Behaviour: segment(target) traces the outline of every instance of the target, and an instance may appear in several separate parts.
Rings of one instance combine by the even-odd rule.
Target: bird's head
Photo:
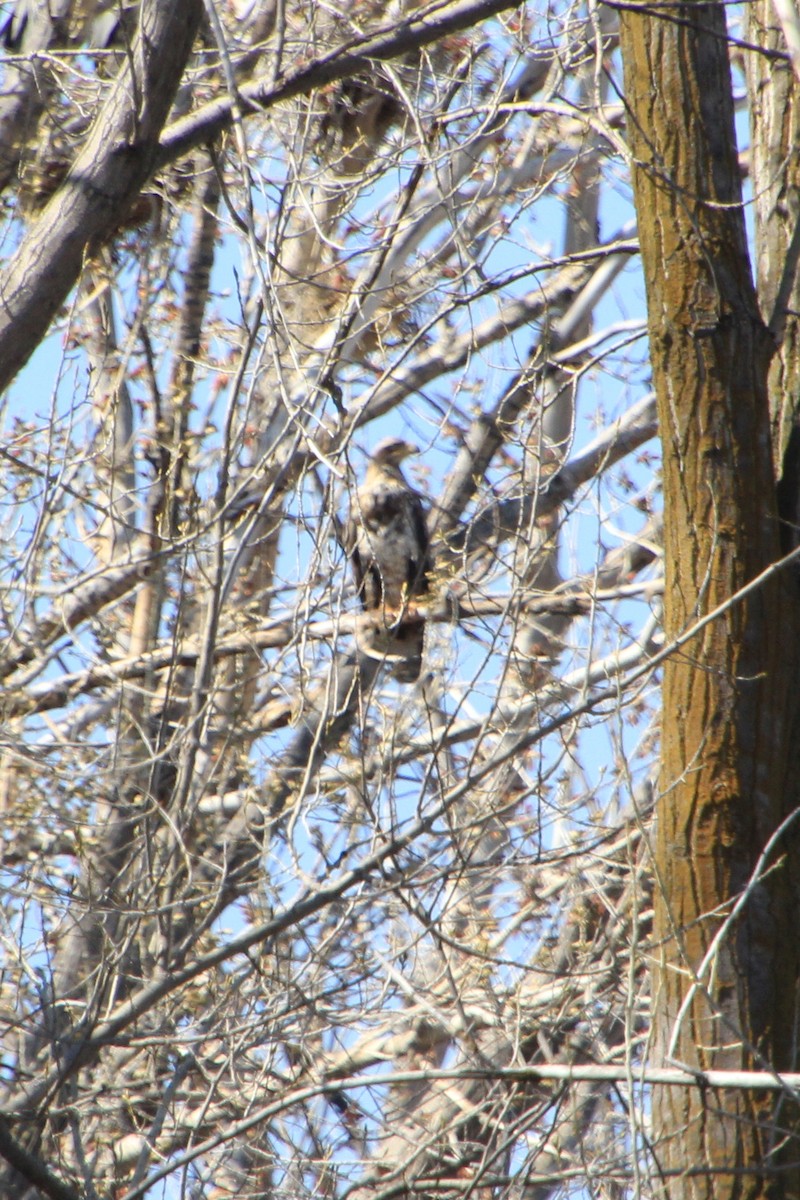
[[[419,447],[399,437],[388,437],[377,444],[370,455],[373,462],[380,465],[398,467],[408,456],[419,453]]]

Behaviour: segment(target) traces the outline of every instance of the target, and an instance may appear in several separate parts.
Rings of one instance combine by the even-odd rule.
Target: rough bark
[[[750,274],[739,179],[724,7],[713,4],[684,6],[679,22],[625,9],[621,25],[635,194],[648,299],[650,347],[664,455],[666,637],[672,638],[727,599],[780,555],[769,430],[767,379],[772,342],[760,317]],[[796,588],[787,572],[746,602],[734,603],[664,669],[661,793],[657,825],[655,1036],[658,1053],[701,1069],[766,1063],[793,1070],[792,1056],[783,1039],[793,1027],[798,974],[790,843],[784,839],[768,861],[773,873],[752,887],[740,917],[723,933],[723,923],[752,875],[766,842],[797,801]],[[657,1149],[672,1197],[751,1197],[796,1191],[795,1175],[776,1172],[780,1160],[798,1161],[798,1144],[791,1138],[778,1150],[785,1113],[747,1092],[660,1091],[654,1100]]]

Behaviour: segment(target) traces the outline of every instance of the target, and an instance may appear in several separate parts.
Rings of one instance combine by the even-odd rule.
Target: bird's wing
[[[365,496],[362,488],[352,501],[345,532],[345,548],[351,560],[357,596],[366,612],[381,606],[383,589],[381,569],[372,548],[373,539],[367,531],[365,505],[369,511],[369,497]]]
[[[430,542],[424,506],[420,496],[409,488],[408,498],[410,523],[412,527],[415,550],[415,560],[409,564],[409,575],[408,584],[413,593],[420,594],[428,591],[428,576],[432,569]]]
[[[364,574],[364,566],[359,547],[359,524],[356,512],[354,512],[354,502],[352,501],[343,532],[343,544],[345,551],[351,562],[357,593],[363,597]]]

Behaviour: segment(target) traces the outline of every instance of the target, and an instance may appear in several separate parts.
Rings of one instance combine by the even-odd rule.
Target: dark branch
[[[4,1117],[0,1116],[0,1154],[16,1172],[51,1200],[81,1200],[79,1194],[50,1172],[41,1160],[22,1147],[11,1133],[8,1123]]]
[[[104,243],[113,232],[155,167],[159,138],[186,65],[202,13],[200,0],[175,0],[170,4],[144,0],[137,36],[112,89],[64,183],[27,234],[0,279],[0,393],[6,388],[37,347],[80,275],[87,247]]]
[[[463,0],[458,4],[435,5],[400,22],[340,47],[289,74],[276,84],[259,80],[239,88],[236,100],[244,114],[257,113],[326,85],[371,70],[376,61],[386,61],[428,46],[445,36],[469,28],[502,12],[518,7],[518,0]],[[199,145],[215,138],[229,127],[233,119],[233,102],[229,96],[210,103],[170,126],[161,142],[158,158],[158,166],[167,165]],[[430,16],[438,10],[442,11],[440,16]]]

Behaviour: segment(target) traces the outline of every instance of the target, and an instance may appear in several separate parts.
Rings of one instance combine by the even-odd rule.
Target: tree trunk
[[[679,22],[624,9],[621,26],[636,204],[648,300],[651,355],[663,444],[666,572],[665,623],[668,642],[730,598],[781,554],[770,438],[767,378],[773,344],[762,321],[751,279],[742,208],[723,5],[683,6]],[[768,858],[769,876],[752,885],[740,914],[727,925],[734,903],[750,881],[769,837],[796,806],[798,725],[796,579],[787,570],[745,600],[733,603],[666,664],[664,675],[661,787],[657,821],[654,1010],[656,1053],[698,1069],[764,1065],[795,1070],[790,1048],[798,975],[795,917],[796,839],[783,837]],[[771,1100],[743,1092],[665,1089],[655,1094],[653,1111],[657,1151],[672,1197],[715,1197],[797,1194],[797,1174],[777,1173],[779,1163],[798,1159],[797,1139],[783,1139],[788,1114]]]

